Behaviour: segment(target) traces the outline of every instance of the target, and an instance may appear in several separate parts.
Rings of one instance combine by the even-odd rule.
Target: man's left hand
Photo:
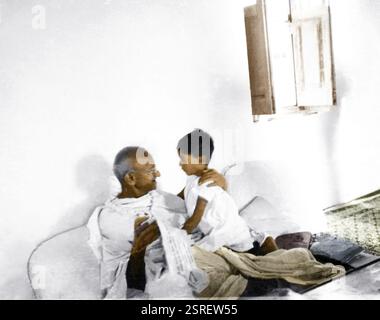
[[[146,227],[146,228],[138,233],[135,233],[134,243],[133,246],[132,250],[132,254],[135,254],[145,250],[147,246],[158,238],[160,234],[158,226],[156,222],[154,222]]]

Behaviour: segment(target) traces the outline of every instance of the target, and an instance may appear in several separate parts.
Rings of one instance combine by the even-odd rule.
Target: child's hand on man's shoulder
[[[199,185],[201,185],[210,182],[207,186],[208,187],[218,186],[225,190],[227,190],[227,182],[224,176],[216,170],[214,169],[206,169],[202,175],[199,180]]]

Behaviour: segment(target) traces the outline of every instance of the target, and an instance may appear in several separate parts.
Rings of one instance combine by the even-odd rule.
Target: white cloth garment
[[[154,217],[173,227],[180,228],[186,219],[186,212],[183,200],[174,195],[160,191],[154,190],[139,198],[126,198],[122,199],[116,198],[108,202],[103,206],[96,208],[87,225],[90,232],[89,244],[98,258],[100,263],[101,275],[101,288],[107,290],[107,294],[106,298],[113,299],[125,299],[127,292],[127,285],[125,276],[127,265],[129,260],[134,238],[134,223],[136,218],[140,216],[145,216],[152,217],[154,211]],[[148,246],[147,253],[150,251]]]
[[[174,227],[169,224],[163,223],[158,217],[157,222],[161,235],[159,239],[149,247],[149,251],[145,258],[147,283],[145,288],[145,292],[149,297],[169,299],[172,298],[194,298],[193,293],[201,293],[209,284],[209,280],[206,272],[199,269],[193,256],[190,237],[185,230]]]
[[[218,186],[207,187],[209,183],[205,184],[199,185],[199,177],[193,175],[188,177],[186,186],[184,192],[186,207],[189,217],[193,214],[199,196],[208,202],[198,228],[205,236],[195,244],[205,250],[214,252],[224,246],[240,252],[249,250],[252,246],[255,240],[262,241],[255,238],[255,233],[251,231],[249,227],[244,220],[239,214],[238,209],[234,201],[228,193]]]

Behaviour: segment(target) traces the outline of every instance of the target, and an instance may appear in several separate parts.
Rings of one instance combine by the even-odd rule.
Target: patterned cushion
[[[348,239],[355,243],[360,245],[372,253],[380,255],[380,191],[378,191],[363,197],[359,198],[347,203],[328,208],[325,212],[327,219],[329,233],[336,235],[342,238]]]

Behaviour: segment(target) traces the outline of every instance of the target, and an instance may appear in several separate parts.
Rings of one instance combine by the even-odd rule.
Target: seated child
[[[187,211],[190,217],[185,223],[183,227],[189,234],[197,231],[201,231],[203,235],[202,239],[196,242],[196,245],[208,251],[215,251],[224,246],[236,251],[243,252],[247,251],[254,254],[265,254],[277,249],[273,238],[269,237],[265,238],[261,235],[251,230],[245,221],[239,214],[237,206],[234,201],[228,193],[218,186],[209,186],[211,182],[200,185],[198,183],[200,177],[208,167],[214,148],[214,143],[212,137],[207,133],[199,129],[195,129],[194,131],[186,135],[178,142],[177,149],[180,160],[180,165],[182,169],[188,176],[186,186],[182,194],[186,205]]]

